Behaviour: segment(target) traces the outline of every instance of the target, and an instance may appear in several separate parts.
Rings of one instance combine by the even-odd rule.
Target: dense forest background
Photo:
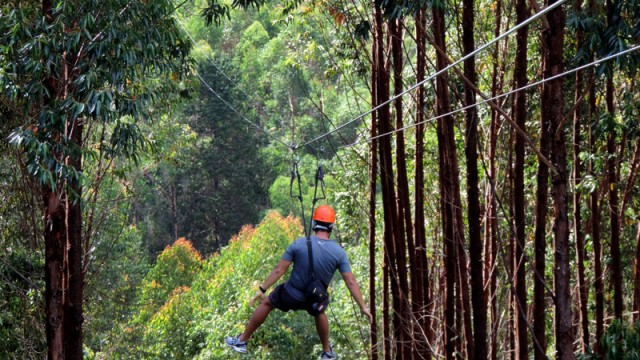
[[[202,0],[8,1],[0,5],[0,334],[1,359],[219,359],[232,357],[222,337],[239,333],[251,313],[248,301],[292,239],[302,235],[310,217],[291,196],[291,171],[299,168],[305,210],[309,212],[318,166],[324,170],[327,200],[338,212],[336,239],[344,246],[375,317],[371,325],[358,312],[342,281],[333,280],[329,313],[333,349],[344,359],[547,359],[636,359],[640,353],[640,193],[637,178],[640,162],[640,100],[637,89],[640,37],[640,3],[631,0],[581,1],[353,1],[206,1]],[[308,359],[320,351],[312,319],[301,313],[274,313],[250,342],[251,358]]]

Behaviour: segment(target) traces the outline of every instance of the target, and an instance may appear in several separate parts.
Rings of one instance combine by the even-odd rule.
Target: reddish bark
[[[552,136],[550,152],[552,161],[556,168],[552,173],[552,193],[554,201],[554,221],[553,230],[555,242],[554,262],[555,316],[556,358],[562,360],[574,358],[573,351],[573,338],[571,308],[569,252],[569,231],[567,181],[567,156],[563,123],[563,102],[562,79],[556,79],[545,83],[542,87],[542,93],[541,100],[545,105],[542,110],[542,116],[547,117]],[[560,6],[548,13],[547,19],[550,27],[543,33],[543,42],[545,43],[544,78],[547,79],[558,74],[563,71],[564,47],[564,33],[565,15],[564,8]],[[548,0],[547,5],[553,4],[556,0]]]
[[[393,348],[389,319],[389,291],[392,295],[393,308],[396,309],[398,288],[394,268],[395,263],[393,222],[395,211],[395,201],[390,201],[393,191],[393,184],[389,185],[392,173],[389,137],[381,137],[378,146],[380,161],[380,174],[382,190],[384,215],[383,246],[383,284],[384,288],[383,295],[383,324],[384,354],[385,360],[391,360]],[[374,6],[374,42],[375,40],[373,59],[376,78],[375,86],[376,98],[379,105],[389,99],[389,75],[384,63],[384,53],[382,9],[378,6]],[[386,105],[377,110],[378,130],[380,134],[388,132],[390,119],[389,106]],[[393,320],[394,331],[399,330],[399,323],[394,311]],[[394,338],[398,342],[397,334],[394,334]]]
[[[488,285],[487,287],[488,291],[487,295],[490,303],[490,322],[489,351],[488,358],[492,360],[497,360],[497,330],[498,326],[497,305],[496,289],[497,275],[495,269],[497,254],[497,202],[495,196],[495,186],[497,177],[497,173],[495,157],[497,144],[497,139],[499,127],[500,114],[497,109],[492,108],[491,113],[491,120],[489,140],[489,168],[488,172],[489,182],[487,194],[486,209],[485,247],[485,263],[484,278]],[[493,62],[491,96],[494,97],[499,93],[499,82],[504,71],[499,71],[499,56],[500,50],[499,43],[496,43]],[[502,0],[497,0],[496,5],[495,28],[494,36],[499,37],[501,30],[502,6]]]
[[[476,107],[470,107],[465,113],[467,139],[465,145],[467,181],[468,211],[467,215],[469,227],[469,248],[473,317],[473,351],[469,351],[470,358],[481,359],[487,359],[487,313],[486,298],[484,288],[480,216],[480,199],[477,161],[478,157],[477,145],[478,127],[477,111]],[[474,33],[475,14],[474,9],[474,0],[463,0],[463,45],[465,54],[470,54],[475,50]],[[476,82],[475,57],[471,56],[464,61],[464,75],[475,87]],[[475,90],[465,82],[464,90],[466,106],[475,105]]]
[[[444,245],[444,270],[446,283],[444,293],[445,359],[454,360],[456,348],[455,317],[456,306],[455,287],[455,269],[458,262],[456,258],[458,239],[462,237],[462,230],[457,228],[456,213],[460,208],[456,200],[456,190],[459,198],[459,189],[457,167],[457,159],[454,134],[453,120],[450,115],[439,118],[437,124],[437,133],[439,156],[439,175],[441,195],[440,204],[442,220],[442,226]],[[432,6],[432,27],[435,45],[446,52],[445,39],[445,33],[444,10],[438,6]],[[446,74],[441,74],[436,80],[436,115],[442,115],[450,112],[450,104],[447,83]],[[445,56],[437,51],[436,60],[436,70],[444,69],[447,63]]]
[[[579,190],[582,166],[580,158],[581,144],[581,129],[583,82],[583,71],[576,72],[575,83],[573,131],[573,213],[574,235],[576,246],[577,264],[577,277],[578,285],[580,325],[582,337],[581,338],[581,349],[584,354],[588,350],[589,342],[588,295],[588,287],[585,280],[585,262],[586,256],[584,242],[584,234],[582,228],[581,203],[581,194]],[[583,45],[584,34],[582,29],[578,28],[576,35],[576,49],[580,49]],[[581,1],[576,1],[574,7],[575,13],[579,13],[583,10]]]
[[[397,132],[396,137],[396,164],[397,198],[397,213],[396,234],[395,238],[397,269],[400,291],[399,312],[401,319],[401,336],[403,340],[400,344],[401,359],[412,359],[412,353],[415,349],[412,333],[413,315],[409,303],[409,287],[407,273],[406,255],[408,245],[409,257],[414,260],[410,264],[410,271],[415,270],[415,262],[412,219],[405,153],[404,132]],[[399,95],[403,89],[402,81],[403,59],[403,32],[401,19],[394,19],[389,21],[394,75],[394,96]],[[402,97],[398,97],[394,100],[395,122],[395,128],[399,129],[403,127]],[[417,288],[416,277],[411,276],[412,289]]]
[[[78,181],[60,182],[53,188],[47,185],[42,185],[45,252],[45,329],[49,359],[82,359],[83,331],[82,333],[84,276],[82,262],[83,253],[82,246],[82,211],[80,205],[82,189]],[[64,53],[59,55],[63,58],[64,67],[61,74],[44,79],[43,84],[48,90],[43,105],[52,107],[59,101],[65,99],[72,80],[69,68],[74,61],[71,57]],[[68,125],[63,135],[77,146],[81,146],[83,126],[81,120],[66,118]],[[54,22],[53,1],[43,0],[41,4],[41,11],[47,22]],[[81,155],[73,154],[68,157],[66,165],[75,169],[78,173],[82,172]],[[73,199],[69,196],[74,193]]]
[[[606,162],[607,176],[609,185],[608,189],[609,213],[611,237],[610,242],[611,268],[611,276],[614,292],[614,314],[617,319],[622,320],[623,309],[622,286],[621,256],[620,251],[620,231],[619,214],[618,191],[616,163],[616,136],[614,128],[612,124],[607,139],[607,157]],[[614,87],[612,75],[608,75],[606,79],[606,100],[607,110],[612,123],[615,115],[614,96]],[[610,0],[607,3],[608,22],[611,23],[612,19],[612,4]]]
[[[527,322],[527,302],[526,265],[524,251],[526,245],[525,230],[525,200],[524,177],[525,147],[526,139],[516,133],[514,141],[514,151],[515,159],[513,181],[513,196],[515,235],[513,246],[513,260],[514,284],[515,292],[514,296],[515,326],[516,348],[514,354],[516,359],[528,359]],[[518,29],[516,36],[516,55],[514,67],[514,88],[524,87],[527,83],[527,59],[528,37],[528,26]],[[526,92],[520,91],[514,95],[514,120],[521,129],[526,130]],[[526,0],[516,0],[516,11],[517,23],[522,23],[529,17],[529,11]]]
[[[600,224],[599,188],[597,186],[589,197],[589,203],[590,215],[587,226],[592,239],[593,247],[594,277],[595,309],[595,337],[594,348],[595,352],[602,355],[599,343],[604,331],[604,296],[603,275],[601,255]],[[592,77],[589,83],[589,116],[590,124],[597,111],[596,98],[595,81]],[[589,134],[589,151],[593,154],[596,150],[595,137],[593,128],[591,128]],[[588,172],[591,176],[595,176],[594,163],[593,159],[590,159],[588,165]],[[590,2],[590,8],[595,6]]]
[[[426,338],[420,338],[421,331],[413,334],[419,337],[416,345],[419,359],[431,359],[431,349],[429,345],[432,341],[432,334],[430,330],[428,306],[429,300],[428,292],[429,282],[426,258],[426,245],[424,199],[424,123],[424,112],[425,102],[424,87],[420,86],[416,92],[416,124],[415,167],[415,208],[414,221],[416,272],[413,276],[417,276],[419,281],[417,289],[412,289],[412,301],[418,312],[414,312],[418,318],[418,325],[424,333]],[[416,13],[416,40],[417,60],[416,79],[418,83],[424,80],[426,64],[425,58],[426,50],[426,13],[424,7]]]
[[[377,157],[377,141],[372,141],[370,146],[370,183],[369,206],[369,309],[372,315],[372,320],[370,326],[370,346],[371,360],[378,360],[378,354],[377,324],[376,317],[376,245],[376,189],[378,168]],[[371,93],[373,106],[377,106],[376,86],[377,68],[373,67],[371,74],[372,89]],[[376,135],[377,119],[376,112],[371,113],[371,126],[370,135],[373,139]],[[376,51],[376,41],[372,42],[372,52],[375,57]]]

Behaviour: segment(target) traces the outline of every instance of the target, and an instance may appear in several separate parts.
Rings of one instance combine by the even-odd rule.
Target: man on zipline
[[[314,303],[305,295],[308,284],[313,280],[310,273],[309,254],[307,238],[303,237],[293,242],[285,251],[280,261],[274,269],[268,276],[250,302],[251,307],[259,299],[263,300],[250,318],[243,333],[235,337],[225,337],[225,343],[237,352],[243,353],[247,352],[247,343],[251,336],[263,323],[271,311],[275,308],[286,312],[290,310],[305,310],[315,318],[316,329],[320,338],[323,349],[320,359],[336,359],[336,355],[329,344],[329,326],[327,316],[324,312],[329,302],[328,295],[322,303]],[[316,278],[326,285],[329,284],[336,270],[339,270],[351,295],[359,305],[362,313],[367,316],[370,323],[372,316],[363,298],[358,284],[353,274],[346,254],[343,248],[334,241],[329,239],[335,220],[335,212],[329,205],[320,205],[314,213],[312,227],[316,235],[310,236],[313,255],[313,266]],[[265,298],[266,289],[276,283],[286,272],[292,262],[294,266],[290,278],[284,283],[279,285]]]

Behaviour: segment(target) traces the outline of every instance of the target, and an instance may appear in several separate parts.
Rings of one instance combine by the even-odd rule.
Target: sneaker
[[[322,360],[330,360],[337,359],[336,353],[332,350],[328,351],[330,352],[322,352],[320,358]]]
[[[247,342],[243,342],[239,340],[239,335],[235,337],[225,337],[225,343],[229,346],[235,351],[241,353],[246,353],[247,349]],[[332,358],[333,359],[336,357]]]

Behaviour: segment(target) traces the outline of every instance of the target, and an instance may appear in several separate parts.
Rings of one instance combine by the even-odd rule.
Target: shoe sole
[[[246,353],[247,349],[242,347],[238,347],[233,345],[226,344],[232,349],[237,352],[240,353]]]

